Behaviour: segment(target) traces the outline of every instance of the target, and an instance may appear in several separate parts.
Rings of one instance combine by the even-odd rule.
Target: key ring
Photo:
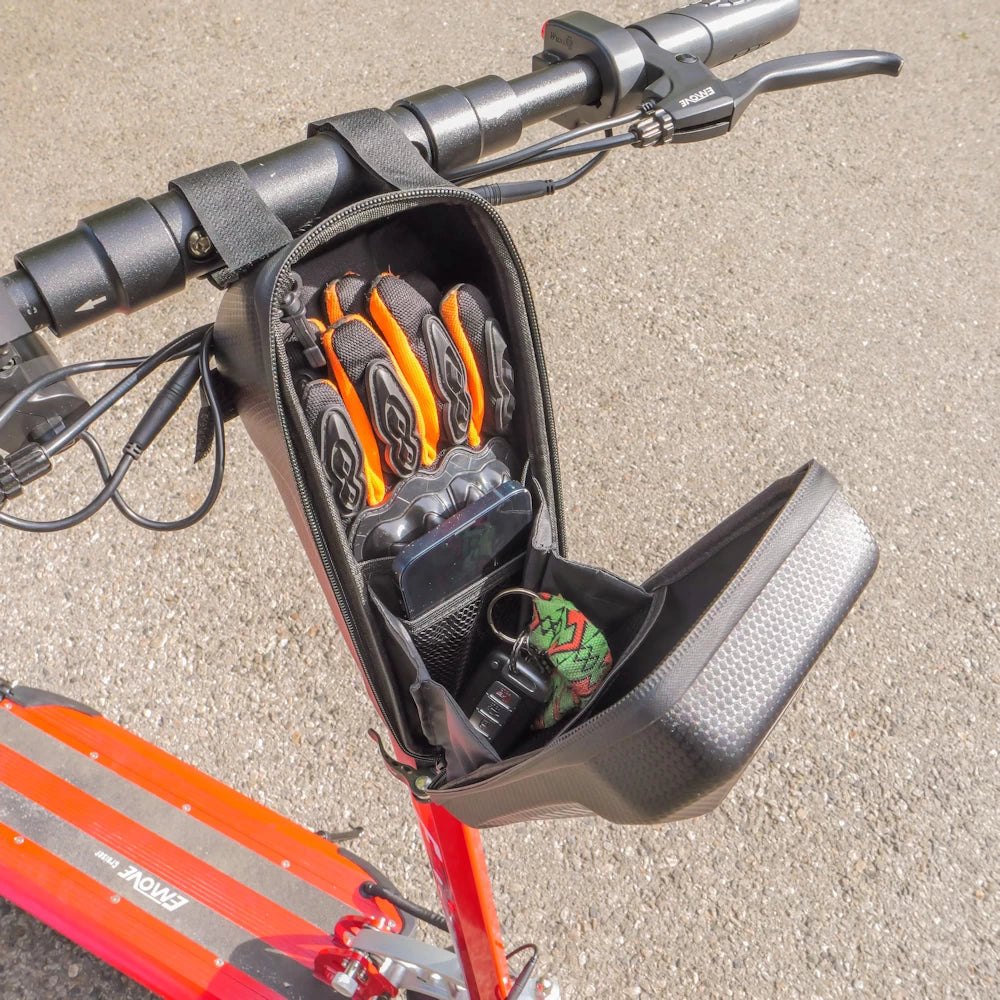
[[[533,601],[540,595],[524,587],[512,587],[501,591],[493,597],[488,606],[486,617],[488,626],[498,638],[514,647],[514,652],[519,652],[522,645],[527,642],[528,632],[524,631],[517,637],[510,636],[501,631],[496,625],[493,618],[494,609],[499,600],[505,597],[515,595],[528,597]]]

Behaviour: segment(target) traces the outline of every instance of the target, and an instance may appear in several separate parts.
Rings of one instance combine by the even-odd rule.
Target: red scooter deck
[[[384,929],[401,931],[404,923],[393,906],[361,895],[360,886],[375,875],[329,842],[229,788],[75,703],[31,689],[15,688],[0,703],[0,894],[155,992],[170,998],[329,1000],[331,989],[311,975],[316,953],[331,943],[331,933],[339,919],[351,913],[385,920]]]

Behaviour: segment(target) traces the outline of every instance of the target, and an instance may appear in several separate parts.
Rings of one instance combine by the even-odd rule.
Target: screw
[[[431,778],[427,775],[419,775],[415,780],[415,787],[420,791],[426,791],[431,783]]]
[[[186,803],[182,805],[182,810],[187,813],[190,813],[192,809],[192,805]]]
[[[118,895],[112,895],[110,898],[110,902],[113,904],[119,904],[122,898]]]
[[[677,61],[684,63],[695,63],[699,61],[696,55],[689,53],[683,53],[676,56]]]
[[[216,958],[214,963],[217,968],[222,968],[225,964],[224,959],[220,958]]]
[[[98,752],[94,751],[89,754],[90,758],[94,760],[98,760],[99,756]]]
[[[190,232],[187,238],[186,245],[188,253],[195,259],[202,260],[209,257],[215,250],[214,245],[211,240],[203,230],[196,228]]]
[[[14,837],[14,844],[20,845],[24,843],[24,837],[19,835]]]
[[[281,864],[284,869],[289,869],[291,866],[291,862],[288,860],[283,860]]]

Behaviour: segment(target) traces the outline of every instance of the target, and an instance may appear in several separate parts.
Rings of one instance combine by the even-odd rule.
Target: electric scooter
[[[430,777],[396,740],[374,744],[412,801],[442,904],[437,914],[404,900],[390,880],[331,836],[304,829],[140,739],[72,699],[12,682],[0,685],[0,894],[158,994],[171,998],[276,998],[314,1000],[336,994],[366,1000],[399,995],[477,999],[559,995],[555,980],[539,975],[533,948],[509,950],[503,942],[479,834],[426,796]],[[323,120],[313,123],[305,140],[240,165],[228,164],[180,179],[154,199],[135,198],[82,220],[76,229],[16,255],[17,268],[0,279],[0,523],[11,529],[52,531],[79,524],[109,502],[144,527],[165,531],[187,526],[207,514],[222,484],[225,422],[238,408],[213,377],[211,328],[201,328],[148,356],[62,366],[40,330],[63,337],[114,313],[130,313],[183,289],[189,280],[258,266],[262,241],[246,239],[247,219],[261,219],[260,204],[292,234],[308,233],[319,221],[369,194],[358,157]],[[549,196],[582,179],[617,147],[645,148],[709,140],[729,133],[757,94],[873,74],[898,75],[900,58],[884,52],[837,52],[778,59],[724,80],[713,70],[786,34],[796,24],[799,0],[708,0],[623,27],[581,11],[548,21],[532,72],[509,81],[493,76],[455,87],[437,87],[399,101],[387,112],[434,171],[496,205]],[[176,523],[150,523],[126,507],[116,489],[186,396],[171,383],[148,410],[114,471],[88,428],[160,365],[178,361],[203,394],[206,448],[214,441],[216,474],[205,504]],[[52,470],[56,457],[79,442],[92,452],[105,486],[79,513],[55,522],[31,522],[13,515],[19,495]],[[516,169],[584,156],[585,165],[559,180],[490,180]],[[93,404],[73,380],[99,369],[130,372]],[[526,127],[551,119],[566,131],[554,138],[513,151]],[[412,935],[418,920],[449,934],[451,947],[439,947]]]

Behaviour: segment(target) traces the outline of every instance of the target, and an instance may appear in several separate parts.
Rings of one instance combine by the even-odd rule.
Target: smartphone
[[[532,517],[531,494],[521,483],[512,480],[502,484],[478,500],[467,506],[404,548],[394,559],[393,567],[407,617],[413,619],[484,576],[524,549]]]

